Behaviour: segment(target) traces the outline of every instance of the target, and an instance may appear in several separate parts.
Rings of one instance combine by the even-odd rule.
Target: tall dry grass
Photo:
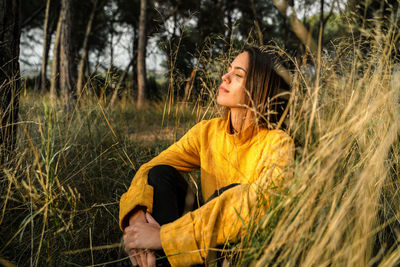
[[[17,144],[13,160],[1,166],[0,185],[2,189],[0,221],[0,263],[6,266],[68,266],[103,265],[108,262],[123,260],[126,256],[121,246],[121,232],[118,226],[118,210],[119,198],[126,190],[138,167],[158,154],[178,138],[194,124],[192,111],[187,108],[177,107],[175,112],[170,116],[162,116],[165,112],[163,103],[150,103],[146,109],[138,110],[132,105],[133,99],[121,100],[117,106],[107,107],[106,99],[99,99],[93,96],[82,100],[73,112],[66,114],[62,103],[53,103],[47,98],[25,90],[21,95],[21,105]]]
[[[313,60],[315,67],[310,76],[305,65],[292,59],[296,68],[291,103],[291,111],[287,123],[289,131],[297,142],[296,160],[292,167],[295,176],[286,182],[284,193],[276,197],[261,222],[255,222],[248,234],[235,249],[239,251],[236,260],[238,266],[398,266],[400,262],[400,251],[398,245],[400,234],[400,174],[399,170],[400,126],[400,77],[399,66],[395,59],[399,33],[394,23],[384,34],[379,28],[364,32],[363,42],[349,38],[342,39],[329,54],[314,55]]]

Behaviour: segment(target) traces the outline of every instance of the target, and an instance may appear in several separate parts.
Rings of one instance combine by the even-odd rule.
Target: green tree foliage
[[[184,89],[190,77],[196,69],[204,67],[198,58],[206,49],[211,58],[223,54],[227,55],[230,48],[240,49],[245,42],[259,43],[261,35],[263,44],[278,43],[288,53],[293,56],[301,56],[304,52],[304,48],[290,28],[290,24],[284,16],[277,10],[272,1],[206,0],[189,0],[185,1],[171,0],[162,1],[158,0],[152,0],[148,2],[146,30],[148,38],[157,41],[158,48],[162,51],[167,60],[163,63],[163,67],[168,70],[167,79],[173,79],[174,93],[175,97],[182,98],[185,94]],[[113,46],[109,39],[118,40],[123,33],[119,29],[129,26],[132,30],[132,51],[129,57],[133,59],[131,65],[136,66],[139,15],[140,5],[140,0],[100,0],[98,6],[92,32],[89,39],[88,49],[90,54],[103,55],[106,51],[112,55]],[[72,30],[74,62],[78,64],[86,27],[93,1],[85,1],[73,0],[73,21]],[[28,1],[24,0],[23,21],[27,20],[30,14],[37,14],[26,27],[28,29],[43,26],[44,5],[40,0]],[[313,39],[318,40],[318,33],[319,15],[307,16],[306,10],[319,1],[315,0],[297,0],[297,5],[301,7],[304,18],[300,18],[307,28],[313,28]],[[324,47],[343,32],[343,24],[338,15],[334,13],[328,20],[325,28]],[[58,16],[59,8],[59,0],[52,0],[52,13]],[[200,92],[201,83],[195,74],[194,92]],[[136,68],[131,68],[132,81],[136,81],[137,73]],[[103,69],[115,69],[115,66],[109,66],[107,62],[101,62]],[[353,7],[357,1],[350,1],[348,11]],[[136,83],[132,82],[130,90],[136,91]],[[53,23],[52,32],[54,30],[57,23]],[[97,64],[98,62],[92,62],[91,66]],[[363,5],[357,5],[359,9]]]

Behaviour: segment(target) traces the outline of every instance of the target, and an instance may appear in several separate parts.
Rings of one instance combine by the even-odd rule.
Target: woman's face
[[[222,77],[222,82],[220,86],[217,99],[217,103],[220,105],[231,108],[236,108],[241,106],[245,104],[246,95],[245,90],[246,78],[249,66],[249,57],[248,52],[243,52],[237,56],[231,64],[227,72]]]

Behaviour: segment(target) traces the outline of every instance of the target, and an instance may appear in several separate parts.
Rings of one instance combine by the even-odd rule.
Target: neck
[[[230,117],[231,129],[238,133],[247,128],[253,121],[253,116],[252,112],[248,109],[240,108],[231,108],[230,111]]]

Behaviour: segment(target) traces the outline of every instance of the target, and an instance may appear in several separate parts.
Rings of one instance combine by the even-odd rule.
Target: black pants
[[[166,165],[158,165],[151,169],[148,174],[148,184],[153,187],[153,206],[152,217],[161,225],[163,225],[172,222],[182,216],[185,208],[185,201],[188,189],[188,184],[179,172],[173,167]],[[159,251],[156,251],[157,261],[157,267],[170,266],[163,250]]]
[[[169,223],[177,219],[183,215],[185,205],[185,201],[188,189],[188,185],[186,181],[176,169],[167,165],[158,165],[151,169],[148,174],[148,184],[153,187],[153,208],[152,215],[157,222],[161,225]]]
[[[152,215],[157,222],[161,225],[172,222],[181,217],[185,209],[185,204],[194,207],[198,200],[194,200],[194,203],[186,203],[186,197],[188,190],[188,185],[186,181],[176,169],[167,165],[157,165],[150,170],[148,176],[148,184],[153,187],[153,210]],[[168,260],[166,259],[163,251],[157,251],[158,257],[157,266],[170,266]],[[205,203],[220,195],[223,192],[239,184],[232,184],[215,191]]]

